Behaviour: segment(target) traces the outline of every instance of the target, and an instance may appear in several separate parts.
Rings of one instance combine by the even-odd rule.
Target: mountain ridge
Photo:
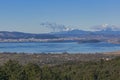
[[[29,33],[22,32],[12,31],[14,32],[6,31],[0,31],[0,39],[27,39],[31,38],[40,39],[49,39],[62,38],[75,37],[82,38],[80,37],[84,38],[82,37],[87,38],[85,37],[89,38],[94,37],[99,37],[99,36],[112,38],[113,37],[117,37],[117,39],[120,35],[120,31],[105,30],[97,31],[87,31],[76,29],[72,30],[66,31],[48,33],[41,34]]]
[[[3,39],[22,39],[20,38],[25,39],[31,38],[42,39],[46,39],[51,38],[49,39],[58,38],[56,36],[49,34],[39,34],[29,33],[21,32],[13,31],[15,32],[5,31],[0,31],[0,38]]]

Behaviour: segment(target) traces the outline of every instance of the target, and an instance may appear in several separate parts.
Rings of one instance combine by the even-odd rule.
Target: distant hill
[[[68,31],[64,31],[52,33],[50,33],[58,37],[80,37],[91,34],[91,32],[89,31],[87,31],[75,29],[73,30]]]
[[[87,31],[76,29],[75,30],[65,31],[53,33],[50,34],[57,36],[58,37],[79,37],[86,38],[90,38],[95,37],[93,38],[98,37],[101,38],[99,37],[104,37],[108,38],[117,37],[118,38],[119,37],[120,39],[120,31],[116,31],[109,29],[97,31]]]
[[[16,32],[2,31],[0,31],[0,39],[27,39],[31,38],[40,39],[47,39],[62,38],[71,38],[75,37],[80,38],[89,38],[87,39],[96,38],[100,38],[98,39],[102,38],[100,39],[105,38],[120,38],[120,31],[115,31],[110,29],[108,30],[109,29],[98,31],[87,31],[76,29],[73,30],[65,31],[51,33],[43,34],[34,34],[30,33]]]
[[[26,39],[30,38],[41,39],[49,39],[58,38],[54,36],[55,35],[47,34],[33,34],[29,33],[17,32],[12,32],[4,31],[0,31],[0,39]]]

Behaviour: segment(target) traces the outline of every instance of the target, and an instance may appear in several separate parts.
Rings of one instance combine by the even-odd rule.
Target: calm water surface
[[[53,43],[49,43],[35,42],[29,42],[25,43],[0,43],[0,52],[17,52],[32,53],[41,53],[43,52],[48,53],[52,52],[50,53],[60,53],[64,52],[75,53],[90,53],[103,52],[107,52],[116,51],[120,50],[120,45],[116,44],[112,44],[103,42],[97,43],[85,43],[79,44],[75,42],[71,42],[61,43],[57,42]]]

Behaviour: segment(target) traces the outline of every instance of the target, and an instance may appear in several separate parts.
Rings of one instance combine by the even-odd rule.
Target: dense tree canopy
[[[69,62],[64,64],[52,66],[46,66],[48,65],[42,66],[40,66],[36,64],[31,63],[24,65],[19,64],[19,62],[11,60],[10,60],[4,64],[5,65],[0,66],[0,80],[120,80],[120,59],[118,56],[118,58],[107,61],[105,60],[96,61],[82,62]]]

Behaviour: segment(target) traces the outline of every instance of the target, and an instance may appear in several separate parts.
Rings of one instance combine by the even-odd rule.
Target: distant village
[[[38,39],[32,38],[24,39],[20,38],[22,39],[0,39],[0,42],[71,42],[84,43],[92,43],[105,42],[116,44],[120,44],[120,40],[118,38],[110,39],[105,39],[93,38],[89,39],[83,38],[79,38],[75,37],[77,38],[61,38],[47,39]]]

